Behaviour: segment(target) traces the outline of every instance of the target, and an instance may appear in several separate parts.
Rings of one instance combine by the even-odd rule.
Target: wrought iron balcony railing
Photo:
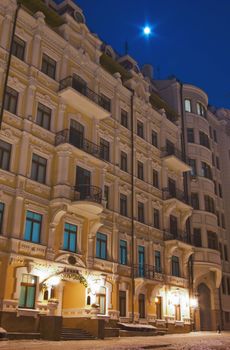
[[[82,137],[79,138],[79,135],[74,133],[73,131],[68,129],[63,129],[65,130],[62,130],[56,134],[55,143],[56,146],[63,143],[69,143],[78,148],[96,157],[97,158],[104,159],[103,154],[103,148],[86,139]]]
[[[77,200],[84,201],[84,200],[89,201],[95,202],[101,204],[102,202],[102,189],[96,186],[87,185],[83,185],[79,184],[80,185],[75,186],[74,191],[75,191],[74,196],[74,200],[77,201]]]
[[[156,267],[150,265],[142,264],[144,265],[140,264],[138,265],[134,265],[134,277],[137,278],[144,278],[152,280],[156,280],[163,281],[164,279],[164,273],[163,275],[160,269],[156,269]]]
[[[175,233],[164,231],[163,233],[163,237],[164,241],[174,240],[178,240],[185,243],[191,244],[191,242],[188,233],[186,231],[176,230],[176,232]]]
[[[186,197],[184,191],[180,190],[176,188],[174,189],[170,189],[167,187],[162,189],[162,196],[163,200],[172,199],[170,198],[175,198],[183,202],[188,204],[189,200]]]
[[[161,149],[161,157],[166,157],[172,155],[173,155],[177,158],[186,163],[188,163],[188,160],[186,159],[184,159],[183,155],[182,157],[182,152],[176,148],[170,147],[172,148],[168,147],[165,147]]]
[[[110,100],[105,98],[104,96],[99,95],[85,85],[80,82],[76,77],[69,76],[64,79],[60,81],[59,91],[60,89],[60,91],[69,87],[70,87],[77,91],[104,109],[108,111],[111,109]]]

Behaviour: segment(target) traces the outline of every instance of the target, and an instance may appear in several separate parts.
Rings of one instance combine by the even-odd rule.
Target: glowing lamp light
[[[60,282],[60,277],[58,276],[52,276],[52,277],[48,279],[47,284],[50,286],[57,286]]]
[[[156,304],[159,303],[159,298],[157,297],[155,297],[155,302]]]
[[[191,298],[190,301],[190,307],[195,308],[199,307],[198,306],[198,302],[197,298]]]
[[[151,33],[151,28],[149,26],[145,26],[143,30],[143,32],[145,36],[149,36]]]

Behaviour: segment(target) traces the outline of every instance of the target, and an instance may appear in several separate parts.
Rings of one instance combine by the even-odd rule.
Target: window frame
[[[4,141],[5,140],[0,139],[0,169],[7,171],[10,171],[11,153],[12,153],[12,144],[9,143]],[[5,162],[7,163],[5,166],[4,164]],[[4,158],[6,157],[7,159]],[[4,165],[4,168],[3,166]]]
[[[187,112],[191,113],[192,112],[192,108],[191,99],[187,98],[185,98],[184,101],[184,106],[185,112]]]
[[[43,128],[50,131],[51,129],[51,123],[52,113],[52,109],[43,104],[39,102],[37,108],[36,123]],[[45,117],[48,121],[48,127],[45,126],[46,123],[44,121]]]
[[[41,72],[42,72],[48,76],[52,79],[55,80],[56,78],[57,65],[57,61],[55,60],[51,57],[45,53],[43,53],[42,56]]]
[[[128,254],[127,241],[122,239],[120,239],[119,246],[119,263],[122,265],[128,265]]]
[[[17,115],[18,102],[19,98],[19,93],[18,91],[14,89],[9,86],[7,86],[6,89],[4,104],[4,109],[9,112],[15,115]]]
[[[31,174],[30,178],[34,181],[36,181],[42,184],[46,184],[47,170],[47,164],[48,162],[46,158],[41,156],[36,153],[33,153],[32,155],[31,168]],[[34,158],[37,157],[37,160]],[[44,162],[44,163],[41,162],[45,161]],[[42,174],[41,172],[42,170]]]
[[[12,49],[12,55],[23,61],[25,60],[25,59],[26,41],[25,41],[15,34],[13,38]]]
[[[104,260],[108,260],[108,250],[107,252],[108,246],[108,238],[106,234],[99,232],[97,232],[96,235],[96,258]]]
[[[69,222],[65,222],[64,224],[63,241],[62,250],[74,253],[77,253],[77,246],[78,226]],[[74,248],[72,249],[70,248],[71,244],[71,237],[74,236]],[[67,236],[67,247],[65,247],[65,242]],[[75,230],[71,229],[72,226],[73,228],[74,226]],[[68,228],[67,229],[67,224],[70,227]]]
[[[24,233],[24,240],[32,243],[39,244],[40,244],[41,240],[41,235],[43,219],[43,215],[39,213],[30,210],[26,210],[25,222]],[[38,234],[38,238],[36,241],[34,238],[34,227],[35,227],[38,226],[38,232],[37,231],[36,235]],[[27,233],[27,229],[29,232],[29,238],[26,237]],[[31,217],[27,216],[32,213]],[[36,219],[36,216],[40,217]]]
[[[3,225],[4,215],[5,207],[5,203],[1,202],[0,203],[0,236],[3,232]]]
[[[173,255],[171,259],[171,263],[172,267],[171,265],[172,271],[171,269],[172,276],[179,277],[180,277],[181,273],[180,275],[180,260],[178,256]]]
[[[127,195],[126,195],[122,193],[120,193],[120,215],[127,217],[128,215],[128,200]]]

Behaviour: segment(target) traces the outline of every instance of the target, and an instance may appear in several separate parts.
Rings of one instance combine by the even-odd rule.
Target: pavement
[[[0,341],[0,350],[84,350],[88,349],[92,350],[96,349],[107,350],[148,350],[146,349],[165,350],[230,350],[230,332],[222,332],[220,335],[215,332],[193,332],[193,333],[158,336],[142,337],[132,337],[110,338],[103,340],[66,341],[52,342],[54,341],[32,340],[22,340]]]

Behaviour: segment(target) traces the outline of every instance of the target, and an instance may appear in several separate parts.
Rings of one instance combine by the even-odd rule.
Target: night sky
[[[191,83],[204,89],[209,94],[209,103],[218,107],[230,108],[230,0],[127,0],[76,0],[75,2],[82,8],[85,15],[87,24],[91,31],[97,33],[102,40],[109,44],[120,54],[124,54],[125,41],[128,40],[129,54],[137,60],[140,67],[145,63],[153,64],[155,78],[161,79],[174,75],[184,83]],[[155,34],[148,39],[142,36],[142,28],[147,23],[153,26]]]

